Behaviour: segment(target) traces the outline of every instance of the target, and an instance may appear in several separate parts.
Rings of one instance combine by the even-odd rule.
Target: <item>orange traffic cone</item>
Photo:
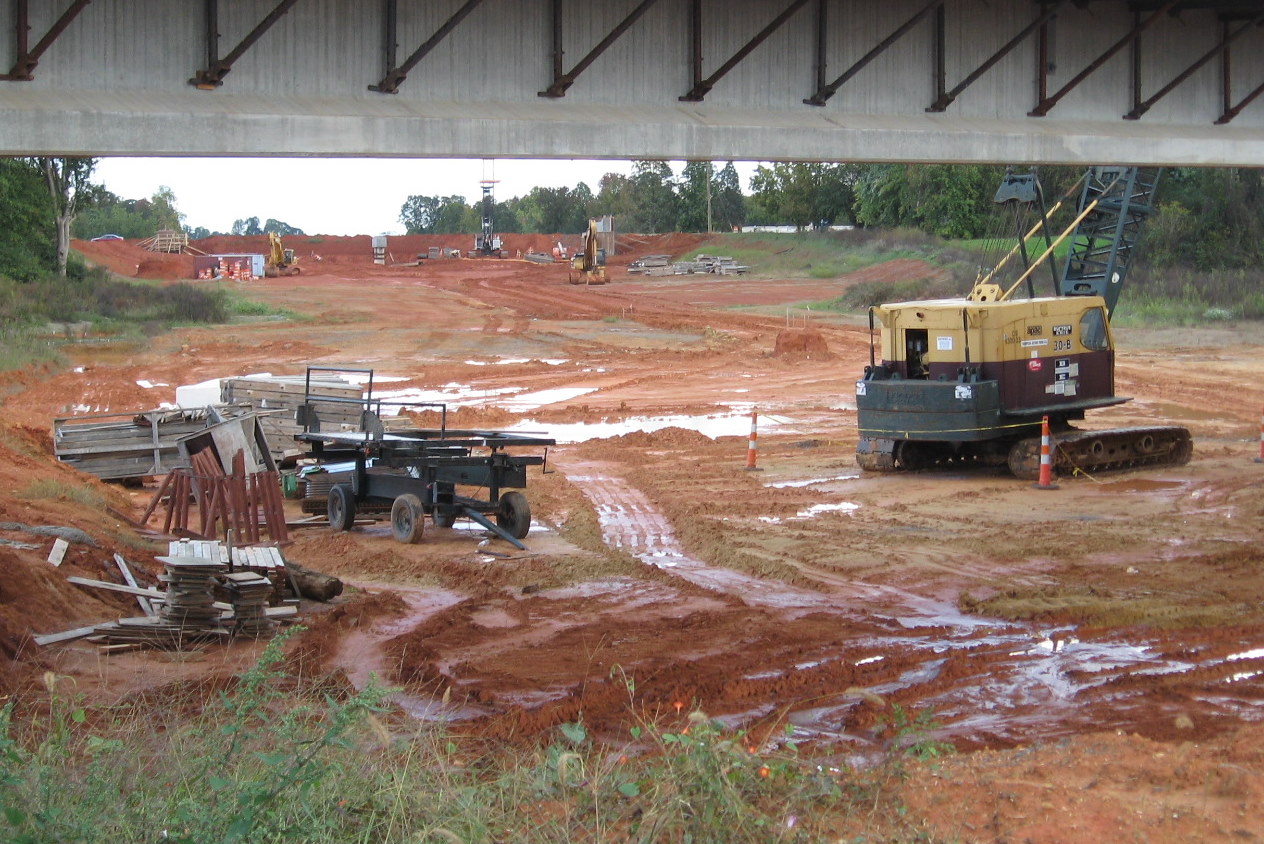
[[[1058,489],[1058,485],[1052,482],[1052,445],[1049,424],[1049,418],[1046,414],[1042,419],[1042,429],[1040,459],[1039,480],[1033,486],[1038,489],[1051,490]]]
[[[751,411],[751,429],[748,447],[747,459],[745,469],[748,471],[760,471],[756,464],[757,458],[757,411]]]

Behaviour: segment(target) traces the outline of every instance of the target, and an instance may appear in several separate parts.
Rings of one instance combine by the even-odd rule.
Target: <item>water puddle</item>
[[[624,550],[646,563],[665,570],[699,587],[737,597],[748,605],[784,608],[818,608],[832,605],[829,596],[783,583],[761,579],[734,570],[710,566],[686,554],[676,538],[672,526],[642,492],[630,486],[625,480],[606,473],[576,474],[568,473],[568,478],[593,502],[605,540],[611,547]],[[585,468],[600,470],[600,466],[592,465]]]
[[[765,484],[765,487],[772,488],[801,488],[833,482],[858,479],[860,475],[858,471],[844,474],[822,478],[815,478],[803,480],[799,480],[775,482]]]

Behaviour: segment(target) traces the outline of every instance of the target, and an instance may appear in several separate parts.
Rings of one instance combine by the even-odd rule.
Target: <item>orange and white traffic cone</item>
[[[1051,490],[1058,489],[1058,485],[1052,482],[1052,443],[1049,425],[1049,418],[1046,414],[1042,419],[1042,431],[1040,457],[1039,480],[1033,486],[1038,489]]]
[[[1254,459],[1254,462],[1259,463],[1264,463],[1264,408],[1261,409],[1260,426],[1260,451],[1259,456]]]
[[[752,410],[751,417],[751,430],[748,445],[748,450],[745,470],[749,471],[760,471],[756,464],[757,458],[757,412]]]

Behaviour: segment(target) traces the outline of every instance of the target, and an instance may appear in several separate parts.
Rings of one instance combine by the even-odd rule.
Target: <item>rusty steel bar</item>
[[[385,0],[384,33],[383,51],[384,63],[384,75],[396,66],[398,46],[398,0]]]
[[[702,73],[703,60],[702,51],[702,36],[703,20],[701,0],[692,0],[690,11],[690,31],[692,75],[693,85],[696,86],[700,84],[703,78]]]
[[[790,6],[783,11],[741,48],[727,61],[709,77],[696,83],[690,91],[677,99],[684,102],[701,102],[718,81],[735,67],[774,32],[786,23],[790,17],[806,4],[809,0],[793,0]]]
[[[207,68],[196,71],[194,77],[189,80],[189,84],[203,90],[212,90],[222,85],[224,77],[231,71],[234,64],[282,17],[296,4],[299,0],[283,0],[226,56],[221,59],[211,59]],[[213,57],[218,51],[218,20],[212,26],[208,26],[208,47]],[[208,24],[212,16],[217,17],[217,6],[212,0],[208,4]]]
[[[561,73],[562,61],[562,51],[560,17],[554,24],[554,37],[555,41],[554,60],[555,78],[549,88],[537,94],[543,97],[562,97],[580,74],[584,72],[594,61],[620,37],[659,0],[642,0],[609,34],[567,73]],[[555,9],[560,10],[561,0],[555,0]]]
[[[816,84],[818,90],[826,84],[828,41],[828,0],[818,0],[816,29],[817,33],[816,58],[815,66]]]
[[[1100,68],[1125,47],[1139,39],[1141,34],[1160,18],[1178,4],[1182,0],[1168,0],[1143,21],[1134,24],[1132,29],[1087,66],[1055,93],[1041,99],[1027,115],[1034,117],[1044,117],[1067,94]]]
[[[1045,25],[1068,0],[1056,0],[1052,4],[1048,5],[1034,21],[1022,30],[971,73],[960,83],[950,91],[942,92],[936,101],[927,108],[927,112],[943,112],[959,95],[1041,27]]]
[[[1198,70],[1229,47],[1232,42],[1240,37],[1251,28],[1264,23],[1264,11],[1223,38],[1215,47],[1208,51],[1151,97],[1139,103],[1128,113],[1122,116],[1128,120],[1136,120],[1143,116],[1154,104],[1192,76]]]
[[[480,4],[483,0],[467,0],[448,20],[399,67],[390,69],[378,84],[369,86],[370,91],[393,94],[398,92],[398,86],[404,82],[409,72],[453,30],[472,11]]]
[[[11,81],[29,81],[33,79],[32,72],[43,54],[70,25],[83,9],[90,4],[91,0],[74,0],[66,10],[32,49],[27,50],[29,30],[28,0],[19,0],[16,11],[16,20],[17,52],[14,65],[8,74],[0,75],[0,79]]]
[[[838,89],[857,74],[874,59],[900,39],[929,14],[943,5],[946,0],[931,0],[923,8],[900,26],[895,31],[858,60],[834,81],[820,88],[810,97],[803,100],[806,105],[823,106],[836,93]]]

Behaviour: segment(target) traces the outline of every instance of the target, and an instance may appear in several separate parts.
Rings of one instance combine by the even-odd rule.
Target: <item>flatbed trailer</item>
[[[441,403],[399,403],[407,406],[432,408],[440,411],[441,427],[384,430],[379,419],[383,402],[372,398],[371,390],[363,402],[362,431],[320,431],[318,410],[306,401],[298,419],[305,429],[294,437],[317,464],[353,464],[349,482],[337,483],[329,489],[326,512],[332,528],[350,531],[358,508],[390,509],[392,534],[397,541],[411,544],[421,539],[426,516],[438,527],[450,527],[458,517],[467,517],[519,548],[531,525],[530,505],[521,490],[527,486],[527,466],[546,466],[548,447],[556,444],[551,437],[500,431],[446,428],[446,406]],[[540,449],[539,454],[511,454],[510,449]]]

